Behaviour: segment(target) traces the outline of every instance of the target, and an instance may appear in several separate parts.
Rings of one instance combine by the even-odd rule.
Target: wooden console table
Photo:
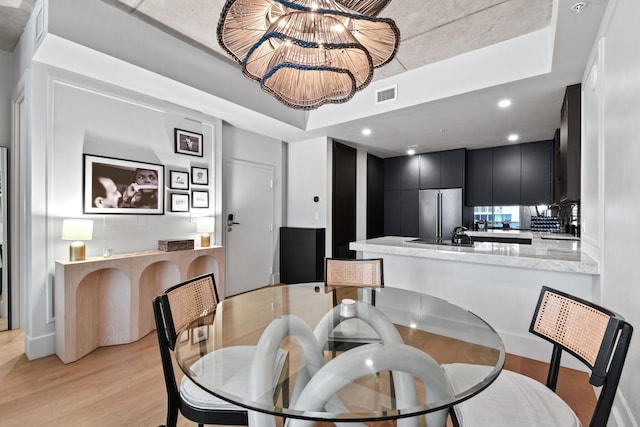
[[[130,343],[138,340],[155,329],[151,302],[153,298],[169,287],[187,279],[210,272],[214,274],[219,293],[224,299],[224,248],[219,246],[171,252],[152,251],[115,255],[108,258],[96,257],[81,261],[56,261],[55,274],[56,353],[64,364],[75,361],[101,346]]]

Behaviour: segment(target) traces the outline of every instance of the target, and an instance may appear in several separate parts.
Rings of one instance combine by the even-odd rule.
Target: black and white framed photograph
[[[177,153],[201,157],[203,157],[203,135],[199,133],[189,131],[181,129],[175,128],[175,134],[174,138],[175,142],[175,152]]]
[[[189,194],[174,193],[170,193],[170,208],[171,212],[189,212]]]
[[[209,185],[208,174],[208,169],[199,167],[191,167],[191,183],[195,185]]]
[[[164,214],[164,166],[158,164],[84,154],[83,177],[83,212],[89,214]]]
[[[189,190],[189,173],[182,171],[170,170],[169,185],[169,189],[185,190]]]
[[[192,208],[209,208],[209,192],[206,190],[192,190],[192,199],[191,204]]]

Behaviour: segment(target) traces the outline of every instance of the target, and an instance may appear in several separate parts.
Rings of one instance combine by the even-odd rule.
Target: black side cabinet
[[[325,230],[324,228],[312,228],[280,227],[280,282],[288,284],[310,282],[324,281]]]

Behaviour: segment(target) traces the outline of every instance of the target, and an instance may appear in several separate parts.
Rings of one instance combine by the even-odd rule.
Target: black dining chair
[[[618,314],[587,301],[547,287],[543,287],[534,314],[529,331],[553,344],[553,348],[546,386],[536,380],[505,369],[488,388],[455,407],[452,413],[454,425],[468,427],[502,426],[561,427],[581,426],[580,421],[572,410],[555,392],[563,351],[573,355],[590,370],[590,384],[602,388],[590,423],[590,427],[605,427],[607,423],[631,339],[633,328]],[[471,376],[476,369],[484,369],[478,365],[451,364],[443,366],[455,391],[465,390],[465,379]]]
[[[334,306],[341,303],[341,288],[348,287],[362,287],[363,292],[369,291],[368,299],[371,305],[375,305],[376,289],[384,287],[383,258],[363,259],[353,259],[325,258],[325,287],[333,292]],[[340,351],[345,351],[355,346],[380,340],[378,334],[366,323],[359,319],[355,318],[342,321],[333,331],[328,341],[328,349],[333,352]],[[345,294],[345,297],[356,296]]]
[[[211,324],[219,301],[213,274],[207,274],[186,281],[172,287],[153,299],[153,309],[168,400],[166,427],[175,427],[179,411],[185,417],[201,426],[205,424],[232,425],[248,425],[248,415],[247,410],[218,398],[201,388],[185,375],[178,388],[171,355],[175,348],[178,335],[193,323],[199,320],[202,325]],[[209,380],[224,382],[223,376],[227,378],[234,377],[234,392],[243,392],[237,387],[247,388],[249,365],[253,359],[256,346],[234,346],[220,349],[206,355],[195,363],[191,370],[203,369],[210,375],[218,372],[211,366],[220,361],[219,356],[224,352],[233,352],[232,361],[236,361],[235,367],[226,356],[224,369],[219,376]],[[274,380],[276,384],[282,385],[282,377],[288,368],[288,352],[279,350],[274,369]],[[244,384],[238,385],[238,376],[245,375]],[[286,393],[283,382],[283,399]],[[280,388],[277,386],[274,401]]]

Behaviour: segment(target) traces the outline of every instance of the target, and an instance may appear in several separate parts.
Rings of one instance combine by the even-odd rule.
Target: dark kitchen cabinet
[[[390,236],[397,236],[418,237],[419,190],[403,190],[401,191],[385,191],[384,196],[384,234]]]
[[[441,156],[440,152],[435,152],[433,153],[426,153],[419,155],[419,169],[420,189],[439,189],[441,181]]]
[[[504,146],[493,148],[493,205],[497,206],[502,205],[520,205],[521,163],[521,145]]]
[[[468,206],[491,206],[493,202],[493,148],[486,149],[466,150],[466,172],[465,195],[465,204]]]
[[[550,140],[524,144],[521,145],[521,179],[520,204],[528,206],[553,203],[553,157],[554,141]]]
[[[553,145],[553,174],[554,178],[553,193],[553,199],[555,203],[560,203],[560,196],[562,192],[562,170],[560,148],[560,129],[556,129],[554,136]]]
[[[366,215],[367,219],[366,226],[367,229],[366,234],[367,239],[384,236],[384,160],[368,153],[367,158],[367,211]]]
[[[458,149],[439,152],[421,154],[419,157],[420,161],[419,172],[420,170],[420,189],[435,189],[458,188],[464,187],[465,175],[465,149]]]
[[[464,187],[465,181],[465,170],[466,166],[465,157],[466,149],[460,149],[456,150],[450,150],[441,152],[441,158],[440,177],[441,181],[440,186],[441,189],[456,188],[460,188]]]
[[[417,190],[419,187],[419,156],[403,156],[384,159],[384,187],[385,191],[400,190]]]
[[[332,243],[332,256],[340,258],[355,258],[355,251],[349,250],[349,243],[356,240],[356,149],[340,143],[333,141],[332,194],[332,233],[331,237]]]
[[[559,170],[560,174],[557,178],[559,181],[559,194],[556,194],[556,202],[570,202],[579,201],[580,197],[580,178],[581,144],[581,84],[567,86],[561,112],[561,122],[559,138],[559,145],[560,159]]]

